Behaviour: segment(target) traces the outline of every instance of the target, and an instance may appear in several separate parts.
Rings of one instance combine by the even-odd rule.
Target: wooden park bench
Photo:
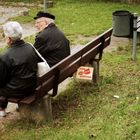
[[[110,29],[106,31],[87,44],[81,48],[76,52],[67,57],[57,64],[50,69],[50,71],[43,76],[38,78],[38,82],[36,90],[34,94],[23,99],[19,99],[9,98],[8,101],[10,102],[17,103],[19,107],[19,110],[21,117],[29,119],[39,120],[43,120],[52,119],[52,114],[51,97],[53,97],[57,95],[58,85],[63,81],[74,74],[80,66],[83,66],[88,63],[92,64],[93,67],[94,65],[95,70],[93,75],[94,82],[98,82],[99,78],[99,61],[101,60],[104,48],[106,48],[110,43],[112,31],[112,27]],[[48,93],[51,89],[52,93],[53,94],[48,94]]]
[[[140,17],[138,17],[137,22],[137,41],[139,45],[140,43]]]

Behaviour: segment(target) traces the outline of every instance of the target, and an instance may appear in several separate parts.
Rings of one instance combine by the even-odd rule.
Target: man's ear
[[[12,43],[12,38],[11,37],[7,37],[9,38],[9,42]]]
[[[12,44],[12,39],[10,37],[6,37],[6,41],[8,45]]]

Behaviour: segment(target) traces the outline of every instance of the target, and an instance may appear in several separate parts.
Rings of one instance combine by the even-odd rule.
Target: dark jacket
[[[55,25],[55,24],[52,23],[47,26],[49,27],[47,27],[37,35],[35,41],[34,45],[37,49],[42,55],[46,60],[50,66],[51,67],[63,59],[67,56],[71,54],[70,53],[69,41],[65,36]]]
[[[38,58],[32,46],[22,40],[20,40],[13,43],[12,44],[8,49],[0,58],[6,65],[7,66],[1,69],[6,69],[7,74],[1,75],[0,80],[2,79],[6,79],[7,80],[5,85],[4,86],[0,88],[0,95],[1,97],[4,93],[4,96],[9,97],[22,97],[26,96],[30,94],[35,90],[36,84],[36,78],[37,66]]]
[[[0,89],[2,87],[6,84],[8,76],[7,78],[8,71],[7,73],[7,67],[5,63],[0,59]]]

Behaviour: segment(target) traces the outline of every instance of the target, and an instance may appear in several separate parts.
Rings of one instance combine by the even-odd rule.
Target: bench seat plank
[[[33,95],[29,96],[19,101],[21,102],[18,103],[23,104],[29,104],[33,103],[36,99],[36,95]]]
[[[8,102],[18,103],[21,99],[15,98],[8,98]]]

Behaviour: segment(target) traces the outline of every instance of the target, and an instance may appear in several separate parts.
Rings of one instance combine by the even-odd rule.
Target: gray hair
[[[54,20],[50,18],[45,18],[45,20],[46,20],[48,24],[54,23]]]
[[[50,18],[44,17],[39,18],[43,20],[44,20],[44,22],[45,20],[48,25],[55,22],[54,21],[54,20]]]
[[[13,40],[16,40],[21,39],[23,31],[22,27],[21,26],[18,22],[14,21],[9,21],[11,22],[8,22],[5,24],[3,26],[4,35],[7,37],[9,37]]]

